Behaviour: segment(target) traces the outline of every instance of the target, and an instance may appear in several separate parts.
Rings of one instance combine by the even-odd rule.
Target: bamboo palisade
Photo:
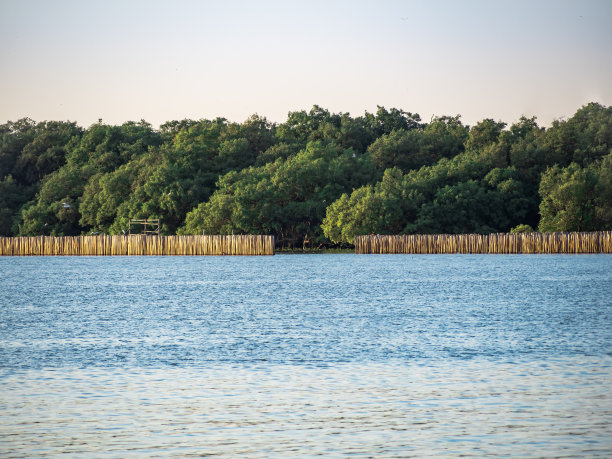
[[[0,237],[0,256],[125,256],[160,255],[274,255],[274,236],[268,235],[218,235],[168,236],[136,235],[122,236],[95,235],[91,236],[66,236],[60,237],[46,236],[24,237]]]
[[[274,235],[219,235],[163,236],[139,235],[121,236],[96,235],[92,236],[70,236],[0,237],[0,256],[65,256],[191,255],[274,255]],[[404,235],[368,235],[355,237],[355,253],[360,254],[451,254],[455,253],[474,254],[545,254],[612,253],[612,231],[595,232],[495,234],[483,235],[474,234]]]
[[[521,233],[517,234],[500,233],[487,235],[471,234],[401,235],[368,235],[355,237],[355,253],[360,254],[452,254],[456,253],[465,254],[565,254],[612,253],[612,231],[594,232]]]

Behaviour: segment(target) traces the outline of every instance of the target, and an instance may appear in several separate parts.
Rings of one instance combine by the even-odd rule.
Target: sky
[[[487,117],[511,123],[523,116],[537,116],[540,126],[568,117],[589,101],[612,106],[612,0],[539,0],[317,1],[71,0],[0,0],[0,123],[27,117],[37,120],[70,120],[87,127],[100,119],[111,124],[144,119],[156,127],[169,120],[223,117],[240,123],[255,112],[275,122],[285,122],[289,111],[308,110],[315,104],[334,112],[349,112],[353,117],[376,111],[377,106],[392,107],[419,114],[427,122],[434,116],[461,115],[464,123],[471,125]]]

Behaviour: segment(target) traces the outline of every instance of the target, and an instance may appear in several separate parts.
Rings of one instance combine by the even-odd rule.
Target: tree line
[[[346,245],[359,234],[482,233],[517,231],[584,231],[612,229],[612,109],[595,102],[580,108],[570,119],[554,121],[548,129],[538,126],[535,118],[522,118],[512,125],[486,118],[473,126],[463,125],[460,116],[442,116],[425,123],[418,114],[380,107],[374,112],[354,117],[315,106],[309,111],[290,112],[285,123],[273,123],[255,114],[240,124],[223,119],[170,121],[155,129],[145,121],[108,125],[100,121],[85,129],[72,122],[19,120],[0,125],[0,235],[36,235],[121,234],[128,226],[128,218],[161,218],[164,234],[274,234],[281,245]]]

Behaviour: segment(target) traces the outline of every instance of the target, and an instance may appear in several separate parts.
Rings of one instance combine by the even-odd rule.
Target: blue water
[[[221,455],[229,457],[346,456],[407,457],[468,455],[523,456],[611,456],[612,448],[612,257],[603,255],[544,256],[530,255],[426,255],[279,255],[272,257],[71,257],[0,258],[0,454],[9,457],[44,457],[66,454],[93,457]]]

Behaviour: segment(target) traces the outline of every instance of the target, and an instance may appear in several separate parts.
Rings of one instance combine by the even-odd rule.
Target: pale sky
[[[377,105],[419,113],[426,122],[433,116],[460,114],[467,125],[488,117],[511,123],[522,115],[537,116],[540,124],[546,126],[554,119],[571,116],[581,105],[593,101],[612,106],[612,0],[404,1],[309,1],[81,0],[0,0],[0,123],[25,117],[37,120],[71,120],[87,127],[101,118],[109,124],[144,119],[156,127],[167,120],[223,117],[241,122],[254,112],[281,123],[290,111],[310,109],[315,103],[334,112],[350,112],[353,117],[376,111]]]

